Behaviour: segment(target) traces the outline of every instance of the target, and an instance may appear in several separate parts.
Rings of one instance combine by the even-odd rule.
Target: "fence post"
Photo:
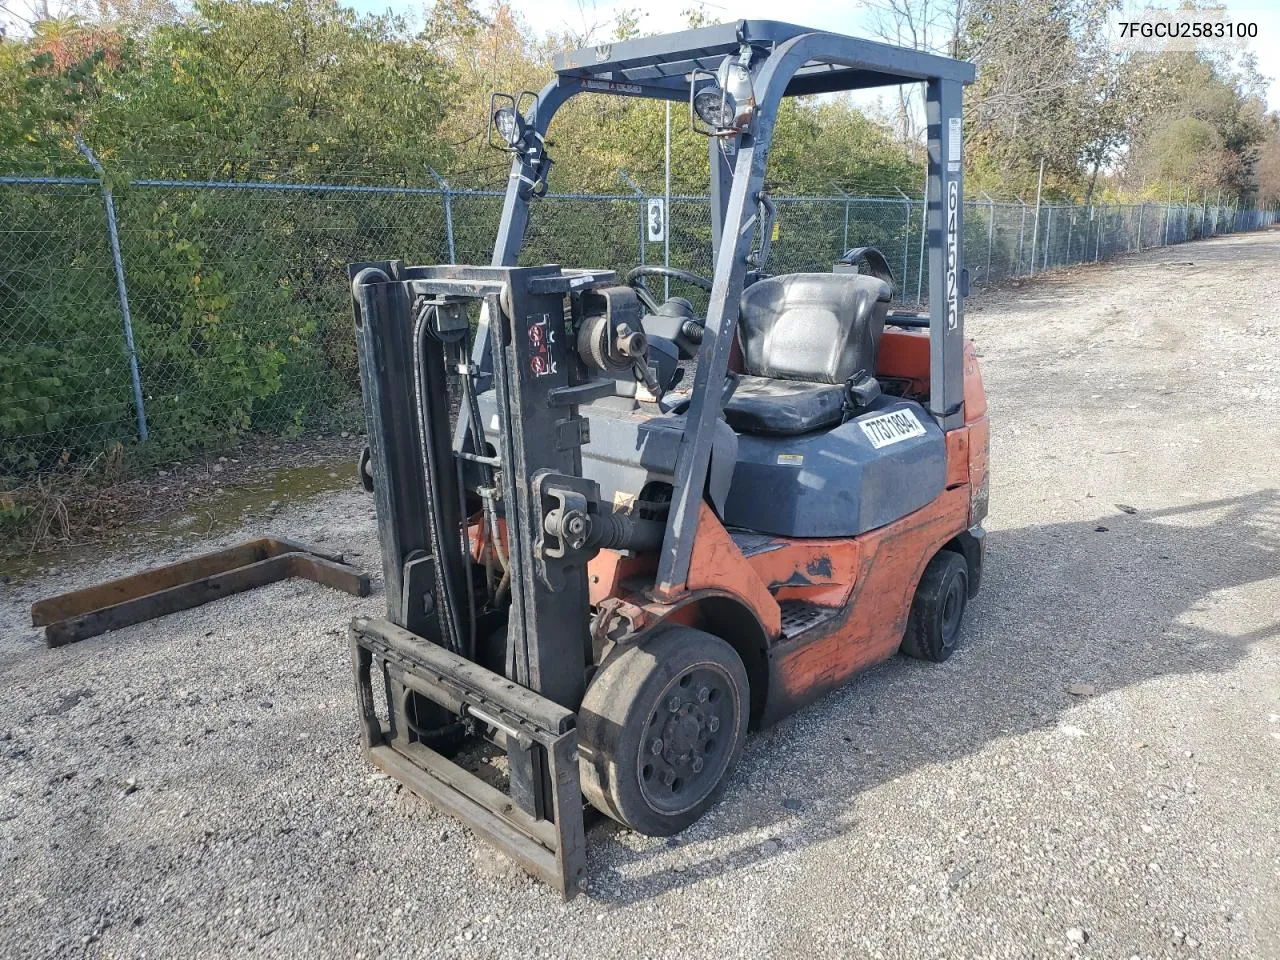
[[[1098,222],[1095,244],[1095,263],[1099,262],[1100,258],[1100,249],[1102,229],[1102,225],[1103,221],[1100,215]],[[1094,209],[1091,204],[1091,217],[1092,219]]]
[[[443,178],[430,166],[426,166],[427,171],[434,180],[442,193],[445,220],[448,262],[456,265],[456,260],[450,186],[447,181]]]
[[[911,200],[900,187],[894,187],[896,191],[902,199],[904,204],[904,229],[903,252],[902,283],[902,290],[905,294],[907,268],[908,270],[911,215]]]
[[[1170,208],[1172,201],[1172,187],[1169,187],[1169,195],[1164,210],[1164,221],[1162,235],[1162,246],[1168,246],[1168,229],[1170,212]]]
[[[848,237],[850,213],[850,204],[851,196],[844,189],[833,183],[832,187],[843,201],[843,227],[840,257],[849,249]]]
[[[1038,239],[1038,230],[1040,219],[1043,178],[1045,162],[1043,156],[1039,168],[1039,173],[1037,186],[1035,215],[1033,227],[1031,266],[1030,276],[1034,276]]]
[[[994,215],[994,201],[986,191],[982,191],[982,195],[987,199],[989,207],[988,244],[985,273],[984,274],[984,283],[989,286],[993,245]]]
[[[1025,202],[1019,195],[1018,200],[1022,207],[1018,245],[1017,270],[1017,276],[1021,275],[1023,263],[1024,240],[1025,234],[1026,206]]]
[[[647,197],[626,170],[619,170],[618,174],[621,181],[634,192],[636,196],[638,215],[638,265],[645,265],[646,261],[647,226]],[[669,219],[670,214],[667,210],[664,215]],[[669,230],[669,222],[663,226]]]
[[[98,177],[106,215],[110,247],[112,256],[119,304],[121,312],[127,359],[136,414],[138,438],[142,443],[148,439],[148,429],[127,291],[112,190],[103,168],[87,143],[76,133],[75,140],[78,149],[90,164]]]
[[[1055,207],[1051,205],[1047,210],[1046,217],[1046,242],[1042,262],[1042,270],[1047,270],[1049,265],[1049,258],[1052,239],[1053,215]]]
[[[1086,227],[1086,233],[1085,238],[1082,244],[1081,263],[1084,263],[1087,259],[1087,251],[1088,241],[1093,234],[1095,227],[1095,206],[1091,203],[1089,207],[1089,215]]]
[[[1142,249],[1141,244],[1143,223],[1145,212],[1145,203],[1141,203],[1139,206],[1139,220],[1137,234],[1137,252],[1141,252]]]
[[[1066,249],[1065,265],[1070,265],[1072,261],[1071,259],[1072,245],[1076,212],[1074,203],[1070,211],[1070,216],[1068,228],[1068,235]]]

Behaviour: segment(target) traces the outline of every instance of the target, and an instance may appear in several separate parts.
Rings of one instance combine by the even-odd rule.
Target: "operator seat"
[[[745,371],[724,410],[725,419],[737,433],[785,436],[804,434],[840,423],[849,407],[849,381],[861,374],[872,378],[891,294],[890,285],[875,276],[853,273],[794,273],[761,280],[747,288],[741,297],[738,329]]]

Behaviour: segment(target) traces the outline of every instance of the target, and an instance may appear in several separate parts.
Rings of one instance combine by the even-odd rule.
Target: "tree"
[[[451,150],[436,137],[452,81],[449,68],[429,47],[408,37],[404,21],[394,17],[359,17],[335,0],[272,0],[252,3],[201,0],[191,18],[156,28],[147,38],[139,69],[122,75],[99,97],[85,123],[85,136],[103,159],[152,175],[206,178],[340,178],[420,183],[425,162],[447,167]]]
[[[1115,150],[1116,138],[1112,99],[1119,93],[1113,81],[1115,66],[1107,60],[1102,30],[1109,0],[970,0],[959,51],[978,66],[978,76],[966,99],[966,126],[978,187],[990,185],[1020,193],[1034,188],[1039,164],[1044,158],[1050,184],[1070,193],[1081,180],[1082,160],[1092,157],[1096,165]]]
[[[1269,135],[1264,105],[1259,93],[1262,83],[1251,60],[1234,61],[1185,52],[1166,51],[1154,56],[1144,69],[1146,95],[1133,120],[1129,152],[1123,164],[1124,179],[1131,191],[1151,187],[1162,194],[1169,185],[1204,190],[1220,189],[1248,201],[1257,189],[1255,179],[1260,147]]]
[[[871,28],[874,34],[888,43],[928,52],[959,56],[962,31],[967,15],[967,0],[862,0],[862,5],[869,10]],[[899,143],[908,154],[922,137],[924,117],[919,86],[914,84],[896,86],[894,93],[896,104],[896,127]]]
[[[73,147],[73,137],[111,79],[111,74],[133,69],[132,46],[112,29],[85,25],[74,18],[38,22],[33,37],[24,42],[0,41],[0,169],[19,172],[82,175],[85,171],[83,162]]]
[[[1267,137],[1259,147],[1256,174],[1258,191],[1257,198],[1259,203],[1269,208],[1280,207],[1280,114],[1272,113],[1266,117]]]

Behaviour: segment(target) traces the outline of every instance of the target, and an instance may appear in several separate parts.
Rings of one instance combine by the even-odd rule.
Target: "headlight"
[[[504,107],[497,110],[494,115],[493,120],[496,129],[502,139],[511,146],[516,145],[522,136],[521,124],[516,110],[511,107]]]
[[[733,125],[734,111],[732,102],[720,88],[712,86],[696,94],[693,99],[693,108],[699,118],[710,127],[716,130],[728,128]]]
[[[690,116],[694,130],[705,135],[720,137],[749,132],[756,107],[750,64],[754,55],[753,48],[745,44],[737,54],[726,56],[715,74],[701,69],[694,70],[690,76],[691,93]]]

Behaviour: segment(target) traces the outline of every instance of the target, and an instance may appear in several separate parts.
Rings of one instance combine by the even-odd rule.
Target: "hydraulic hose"
[[[444,524],[439,505],[440,477],[434,446],[434,435],[426,412],[424,358],[429,317],[435,312],[432,308],[417,311],[413,332],[413,365],[415,408],[418,423],[423,475],[428,490],[430,507],[427,511],[429,534],[437,561],[435,568],[437,592],[443,606],[448,648],[456,653],[462,654],[462,631],[457,599],[453,594],[453,585],[446,571]]]
[[[472,451],[477,457],[486,455],[486,434],[469,366],[469,337],[463,337],[457,344],[457,366],[464,398],[470,419]],[[481,494],[484,522],[481,526],[490,539],[490,553],[497,556],[503,572],[502,581],[490,599],[494,604],[501,599],[504,584],[509,584],[506,557],[502,554],[493,500],[496,489],[494,483],[494,470],[487,464],[479,464],[483,481],[483,490]],[[473,652],[476,644],[475,631],[476,627],[473,611],[471,629],[471,647]],[[461,495],[462,484],[460,468],[459,486]],[[487,571],[485,584],[490,587]]]

